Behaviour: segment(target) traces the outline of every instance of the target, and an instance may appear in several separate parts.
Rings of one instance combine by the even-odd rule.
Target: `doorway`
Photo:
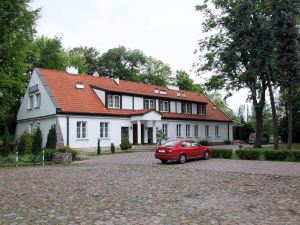
[[[152,127],[148,127],[147,132],[148,140],[148,144],[153,144],[153,128]]]

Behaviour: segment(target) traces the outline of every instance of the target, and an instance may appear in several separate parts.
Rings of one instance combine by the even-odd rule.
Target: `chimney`
[[[99,77],[99,74],[96,70],[93,74],[94,77]]]
[[[181,95],[180,91],[177,91],[177,96],[180,97]]]
[[[120,79],[118,78],[113,78],[113,79],[118,86],[120,83]]]
[[[158,88],[155,88],[154,93],[158,94],[159,92]]]
[[[78,67],[72,66],[67,66],[66,68],[66,72],[69,74],[74,75],[78,75]]]

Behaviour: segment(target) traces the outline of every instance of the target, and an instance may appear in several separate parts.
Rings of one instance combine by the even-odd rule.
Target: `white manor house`
[[[25,132],[30,132],[36,127],[40,127],[43,137],[43,146],[45,145],[50,127],[55,124],[60,145],[68,145],[73,148],[87,149],[97,147],[97,140],[100,139],[101,147],[109,147],[113,142],[117,147],[125,137],[134,145],[157,143],[157,129],[161,129],[167,136],[169,140],[183,139],[206,140],[212,143],[222,143],[226,140],[232,140],[233,121],[206,96],[198,93],[180,90],[175,87],[164,87],[110,78],[94,75],[78,74],[78,69],[74,67],[67,67],[67,72],[36,68],[33,72],[17,116],[17,123],[16,136],[20,136]]]

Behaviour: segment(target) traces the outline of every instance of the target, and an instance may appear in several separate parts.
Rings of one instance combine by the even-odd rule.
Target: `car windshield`
[[[175,146],[178,142],[179,141],[170,141],[165,143],[161,146],[167,147],[171,147]]]

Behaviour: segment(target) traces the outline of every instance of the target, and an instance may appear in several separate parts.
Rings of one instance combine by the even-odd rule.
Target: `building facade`
[[[43,145],[45,145],[50,127],[56,125],[59,145],[68,145],[73,148],[89,149],[97,147],[97,140],[100,139],[101,147],[108,147],[113,143],[118,147],[122,140],[128,138],[132,144],[157,144],[157,131],[159,130],[165,133],[169,140],[183,139],[206,140],[212,143],[222,143],[226,140],[232,140],[232,120],[223,112],[208,98],[204,95],[192,92],[179,90],[173,87],[168,88],[98,76],[80,74],[73,68],[69,68],[68,72],[57,71],[45,69],[34,69],[27,89],[20,107],[17,118],[16,136],[20,136],[25,132],[30,132],[39,126],[43,136]]]

